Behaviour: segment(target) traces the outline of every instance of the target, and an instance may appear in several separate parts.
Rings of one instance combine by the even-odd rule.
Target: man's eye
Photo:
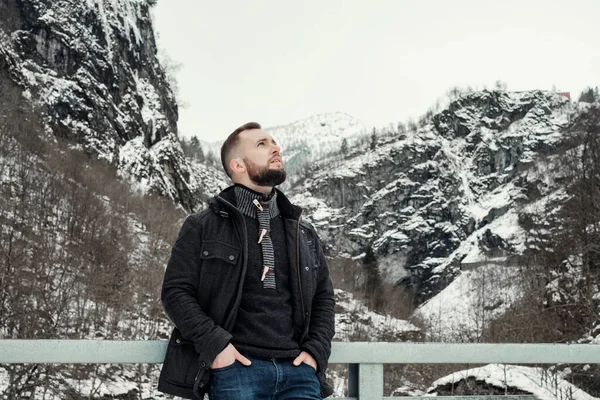
[[[265,145],[264,144],[264,142],[259,142],[257,146]]]

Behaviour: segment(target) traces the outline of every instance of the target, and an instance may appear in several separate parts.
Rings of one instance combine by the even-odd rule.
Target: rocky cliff
[[[419,129],[382,140],[374,151],[357,148],[340,163],[322,163],[314,168],[311,177],[295,190],[294,200],[308,208],[314,224],[319,226],[327,243],[338,253],[359,256],[371,246],[379,260],[379,268],[387,281],[400,283],[415,290],[419,304],[434,295],[451,282],[461,269],[472,267],[484,262],[506,263],[524,251],[523,231],[518,222],[519,209],[530,201],[528,196],[535,186],[543,184],[543,177],[530,175],[537,159],[545,154],[550,154],[563,137],[563,132],[575,108],[567,99],[556,94],[538,91],[514,93],[482,91],[463,96],[435,115]]]
[[[120,1],[92,0],[82,1],[0,0],[0,73],[19,84],[27,97],[44,113],[49,134],[76,143],[87,153],[117,165],[123,175],[137,183],[143,192],[155,192],[171,198],[188,210],[200,208],[202,194],[207,191],[212,192],[194,172],[185,158],[177,139],[177,105],[165,78],[165,73],[157,59],[157,50],[149,10],[151,2],[146,0],[124,0]]]

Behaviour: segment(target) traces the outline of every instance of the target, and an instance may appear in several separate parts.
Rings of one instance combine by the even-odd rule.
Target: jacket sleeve
[[[227,345],[232,335],[216,324],[201,308],[197,300],[197,294],[200,268],[199,257],[201,243],[200,226],[194,219],[198,217],[194,215],[187,217],[179,233],[178,238],[173,246],[170,258],[167,265],[162,286],[161,300],[165,311],[169,318],[181,332],[182,337],[193,342],[196,351],[199,355],[199,360],[207,368],[211,365],[214,359]]]
[[[316,291],[312,300],[311,315],[309,324],[308,339],[303,343],[301,347],[316,359],[318,366],[318,371],[326,371],[329,357],[331,353],[331,342],[335,332],[335,303],[333,287],[329,274],[327,262],[320,241],[315,235],[316,250],[319,263]]]

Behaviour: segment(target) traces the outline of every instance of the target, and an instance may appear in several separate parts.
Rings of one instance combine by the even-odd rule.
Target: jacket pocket
[[[184,339],[178,334],[173,334],[169,343],[163,367],[165,370],[165,380],[178,386],[193,387],[196,376],[199,369],[198,355],[195,350],[193,343]]]
[[[237,247],[226,243],[214,241],[203,241],[200,256],[203,261],[202,263],[205,270],[209,273],[214,274],[218,273],[220,268],[224,268],[237,265],[240,259],[241,254],[241,250]]]

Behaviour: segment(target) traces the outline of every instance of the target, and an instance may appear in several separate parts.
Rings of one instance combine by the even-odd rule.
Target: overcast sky
[[[223,139],[238,126],[249,121],[257,121],[266,126],[285,124],[319,113],[343,111],[369,124],[381,126],[419,116],[452,86],[492,87],[497,79],[506,82],[509,90],[552,89],[571,92],[576,100],[583,87],[600,85],[600,0],[504,0],[500,1],[470,0],[361,0],[319,0],[289,1],[285,0],[221,1],[189,0],[159,0],[153,14],[159,44],[174,62],[181,65],[176,75],[179,85],[180,116],[179,125],[180,134],[188,136],[195,134],[205,140]]]

